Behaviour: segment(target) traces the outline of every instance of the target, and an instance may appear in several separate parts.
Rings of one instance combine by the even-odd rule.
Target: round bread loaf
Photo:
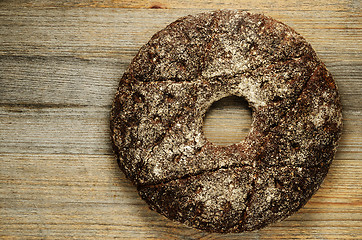
[[[140,49],[121,79],[111,113],[111,128],[113,145],[120,167],[127,177],[136,185],[140,195],[153,209],[170,219],[175,220],[196,228],[212,232],[240,232],[258,229],[290,215],[300,209],[317,190],[325,177],[335,153],[341,131],[342,121],[340,99],[334,80],[309,43],[291,28],[269,17],[242,11],[228,11],[224,10],[180,18],[153,36],[149,42]],[[245,98],[252,109],[252,126],[246,138],[239,143],[227,146],[216,146],[206,139],[202,130],[204,116],[211,104],[222,98],[233,95]]]

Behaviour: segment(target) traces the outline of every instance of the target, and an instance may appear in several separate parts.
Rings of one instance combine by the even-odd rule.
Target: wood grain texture
[[[116,0],[94,1],[0,1],[0,238],[7,239],[252,239],[362,239],[362,84],[362,30],[360,1],[347,0],[297,1],[226,0],[222,1],[181,0],[157,1]],[[340,89],[344,111],[344,129],[338,152],[327,177],[319,190],[302,210],[288,219],[256,232],[223,235],[204,233],[170,221],[150,210],[138,196],[136,190],[119,170],[113,157],[109,137],[109,113],[112,100],[120,77],[137,51],[153,34],[181,16],[221,8],[239,8],[269,15],[291,26],[310,42],[333,75]],[[225,144],[236,141],[233,125],[242,132],[247,126],[248,116],[237,116],[239,107],[232,98],[223,102],[212,109],[205,124],[215,142]],[[225,129],[226,135],[217,135],[221,127]]]

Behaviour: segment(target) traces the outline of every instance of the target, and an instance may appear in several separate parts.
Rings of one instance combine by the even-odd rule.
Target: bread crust
[[[221,10],[181,18],[157,33],[140,49],[121,79],[111,112],[111,130],[113,145],[120,167],[127,177],[136,185],[140,195],[153,209],[167,217],[193,227],[211,232],[240,232],[258,229],[292,214],[302,207],[317,190],[325,177],[335,154],[342,127],[342,114],[339,94],[333,78],[307,41],[288,26],[269,17],[242,11]],[[202,131],[204,114],[214,101],[233,95],[245,98],[253,112],[253,122],[248,136],[239,143],[227,146],[216,146],[207,140]]]

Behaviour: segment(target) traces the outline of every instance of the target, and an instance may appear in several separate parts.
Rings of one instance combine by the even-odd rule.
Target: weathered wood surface
[[[196,0],[142,1],[131,0],[119,1],[0,1],[0,228],[0,237],[4,239],[108,239],[112,238],[133,239],[360,239],[362,235],[362,113],[362,30],[360,1],[347,0],[297,1],[226,0],[221,2]],[[310,42],[333,75],[340,89],[344,110],[344,131],[336,158],[326,179],[320,189],[304,208],[290,218],[259,231],[225,235],[204,233],[170,221],[150,210],[138,196],[136,190],[118,169],[113,157],[109,139],[109,109],[120,77],[137,51],[153,34],[181,16],[221,8],[238,8],[267,14],[293,27]],[[239,132],[246,132],[249,116],[240,114],[248,112],[230,99],[212,109],[205,124],[210,139],[219,144],[226,144],[237,140],[233,134],[232,125],[236,125]],[[220,128],[224,134],[220,136]]]

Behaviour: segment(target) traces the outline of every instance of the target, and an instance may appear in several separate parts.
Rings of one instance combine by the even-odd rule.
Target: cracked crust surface
[[[291,28],[267,16],[240,11],[228,11],[224,10],[181,18],[154,35],[149,42],[140,49],[121,79],[111,112],[111,126],[113,146],[121,169],[137,187],[141,197],[155,210],[167,217],[193,227],[213,232],[239,232],[258,229],[292,214],[305,204],[321,184],[334,157],[342,126],[341,106],[337,88],[331,75],[307,42]],[[240,143],[228,146],[215,146],[206,139],[202,131],[203,117],[213,102],[232,95],[245,98],[253,111],[253,122],[248,136]]]

